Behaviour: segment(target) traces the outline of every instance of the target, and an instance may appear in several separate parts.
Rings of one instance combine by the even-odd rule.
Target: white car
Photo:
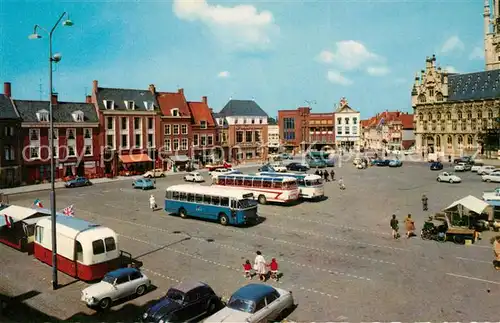
[[[163,169],[154,169],[146,172],[143,176],[143,177],[147,178],[151,178],[164,177],[165,175],[165,173]]]
[[[447,172],[443,172],[438,175],[437,180],[439,182],[459,183],[461,182],[461,178],[457,176],[452,173]]]
[[[184,176],[184,180],[186,181],[195,182],[204,182],[204,179],[202,175],[198,172],[190,172]]]
[[[500,182],[500,171],[495,171],[489,174],[485,175],[482,176],[482,181],[487,182]]]
[[[248,284],[235,292],[231,297],[224,308],[206,319],[204,322],[216,323],[229,322],[247,322],[251,323],[264,322],[271,322],[281,316],[294,307],[294,300],[291,292],[265,284]]]
[[[474,163],[476,164],[472,165],[471,170],[471,172],[478,172],[480,168],[482,168],[484,165],[481,163]]]
[[[285,166],[281,163],[271,163],[273,164],[269,164],[275,169],[276,172],[287,172],[287,170],[286,166]]]
[[[135,268],[123,268],[107,273],[99,283],[91,285],[83,290],[82,293],[81,300],[87,304],[87,306],[104,310],[109,308],[114,301],[133,295],[141,296],[147,292],[151,285],[151,282],[148,277]]]
[[[416,154],[416,150],[411,148],[407,150],[404,150],[404,155],[411,155]]]
[[[495,168],[497,167],[492,166],[483,166],[477,171],[478,175],[484,175],[489,174],[497,169]]]
[[[461,162],[454,166],[454,170],[457,172],[462,172],[466,171],[471,170],[471,166],[468,164]]]

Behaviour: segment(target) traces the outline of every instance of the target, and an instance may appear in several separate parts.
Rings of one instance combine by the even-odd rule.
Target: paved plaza
[[[279,283],[268,283],[292,291],[298,306],[287,319],[296,321],[497,321],[498,300],[500,296],[500,278],[491,265],[493,255],[488,234],[475,245],[470,246],[424,241],[419,238],[393,240],[389,226],[390,217],[394,212],[401,222],[409,212],[414,217],[418,231],[429,213],[422,212],[421,195],[425,193],[429,199],[429,212],[437,212],[458,199],[470,194],[480,197],[483,191],[493,189],[495,184],[482,183],[480,177],[474,173],[459,174],[464,182],[460,184],[437,183],[435,173],[422,163],[407,163],[400,168],[371,167],[365,170],[358,170],[347,163],[335,169],[337,178],[342,177],[348,189],[340,191],[337,182],[326,182],[325,187],[326,200],[318,202],[303,202],[293,206],[271,205],[258,206],[264,221],[256,226],[244,228],[225,227],[215,223],[169,216],[162,210],[152,211],[148,209],[148,197],[152,192],[161,206],[166,187],[182,182],[181,174],[157,180],[157,189],[153,191],[134,190],[129,180],[73,189],[57,190],[58,209],[74,204],[75,216],[110,227],[119,234],[119,247],[143,262],[143,269],[157,288],[145,296],[116,305],[109,314],[98,314],[105,320],[132,320],[141,314],[141,307],[162,296],[170,286],[184,280],[202,280],[211,285],[218,294],[225,297],[249,281],[243,277],[242,264],[247,259],[253,262],[255,251],[260,250],[268,262],[274,257],[278,260],[283,277]],[[95,313],[79,301],[81,290],[87,285],[60,274],[61,283],[69,284],[55,292],[50,289],[51,268],[24,254],[0,245],[2,271],[0,279],[13,296],[35,290],[39,293],[25,302],[52,316],[62,319],[75,318]],[[10,203],[29,207],[37,197],[48,207],[48,191],[10,196]]]

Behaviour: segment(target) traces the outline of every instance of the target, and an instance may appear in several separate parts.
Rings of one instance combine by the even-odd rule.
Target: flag
[[[73,205],[71,205],[63,209],[62,213],[67,216],[73,217],[74,215],[74,209]]]
[[[4,215],[7,228],[11,228],[13,223],[14,222],[12,217],[11,217],[6,214]]]
[[[43,206],[40,200],[38,199],[36,199],[33,203],[33,205],[34,207],[43,208]]]

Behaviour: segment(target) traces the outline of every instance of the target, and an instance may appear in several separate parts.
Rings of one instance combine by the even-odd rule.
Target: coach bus
[[[285,177],[289,177],[297,179],[297,184],[300,191],[300,197],[306,199],[318,199],[324,197],[324,184],[321,176],[310,174],[287,173],[267,172],[261,172],[256,174],[260,176]]]
[[[299,198],[299,191],[296,179],[290,177],[264,176],[241,174],[230,174],[228,175],[222,175],[218,176],[213,186],[221,188],[234,188],[252,192],[260,204],[266,204],[268,201],[273,202],[287,203],[295,201]]]
[[[249,192],[240,190],[230,190],[209,186],[204,186],[193,184],[172,185],[166,189],[165,204],[165,211],[178,215],[182,218],[192,217],[197,218],[217,221],[223,225],[240,225],[254,223],[258,223],[257,206],[257,202],[253,200],[254,194]]]

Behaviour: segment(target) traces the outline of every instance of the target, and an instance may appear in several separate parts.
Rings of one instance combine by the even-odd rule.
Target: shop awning
[[[120,155],[119,157],[121,161],[125,164],[135,163],[148,162],[152,162],[152,159],[146,154],[132,154],[128,155]]]
[[[174,156],[169,156],[169,160],[170,159],[175,162],[188,162],[189,160],[188,156],[184,155],[176,155]]]
[[[38,213],[37,209],[29,208],[13,205],[12,205],[0,211],[0,227],[7,226],[7,219],[12,224],[16,222],[22,221]]]
[[[470,195],[468,196],[456,201],[442,211],[452,211],[458,209],[459,205],[469,210],[478,214],[481,214],[489,205],[489,204],[473,196]]]

